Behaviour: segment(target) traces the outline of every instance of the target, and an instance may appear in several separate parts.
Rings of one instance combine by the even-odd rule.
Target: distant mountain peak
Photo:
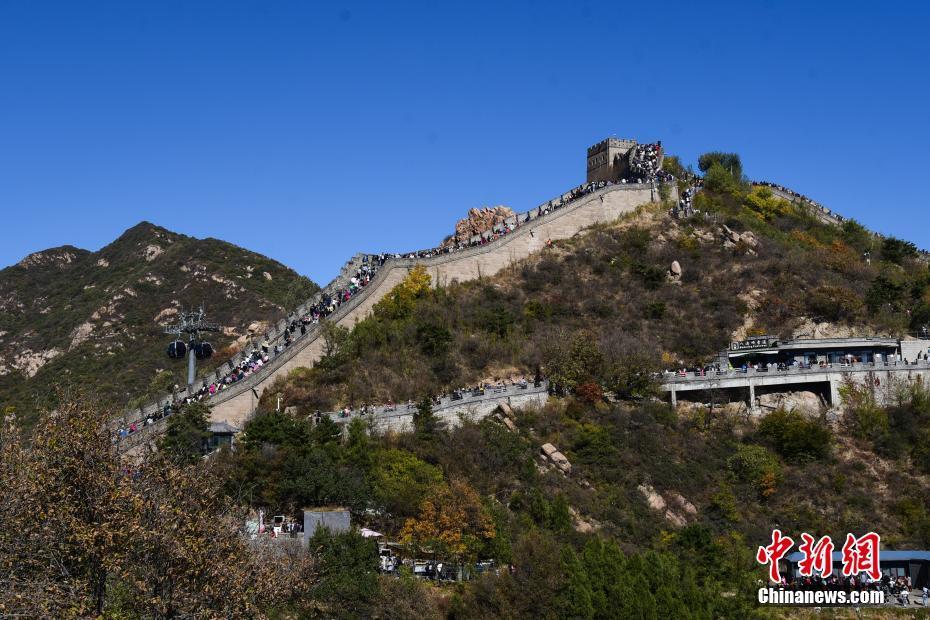
[[[63,267],[71,264],[77,260],[89,254],[89,251],[69,245],[65,245],[36,252],[29,254],[16,264],[18,266],[25,269],[54,266]]]

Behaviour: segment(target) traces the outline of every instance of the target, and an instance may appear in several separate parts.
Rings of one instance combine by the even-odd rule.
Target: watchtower
[[[625,177],[629,167],[629,153],[638,143],[632,139],[609,138],[587,148],[587,171],[586,182],[609,181],[613,182]]]

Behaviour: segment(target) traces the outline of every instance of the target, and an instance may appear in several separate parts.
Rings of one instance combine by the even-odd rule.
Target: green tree
[[[367,616],[370,607],[379,594],[378,575],[376,571],[378,564],[377,544],[371,539],[364,538],[356,531],[334,534],[325,528],[320,528],[309,541],[309,548],[319,561],[320,581],[312,591],[312,596],[324,605],[323,616],[329,618],[357,618]]]
[[[735,193],[738,189],[737,179],[726,170],[722,165],[714,163],[705,174],[705,187],[710,191],[723,194],[726,193]]]
[[[759,426],[759,435],[771,441],[779,454],[788,459],[795,460],[811,460],[822,459],[829,453],[832,437],[830,430],[823,421],[805,418],[800,412],[779,410],[768,414],[761,422]]]
[[[546,370],[550,382],[559,389],[573,391],[576,386],[599,378],[604,362],[603,356],[598,347],[595,337],[589,332],[582,331],[575,334],[569,339],[559,338],[548,354],[549,360]]]
[[[364,421],[360,418],[355,418],[350,421],[347,431],[347,438],[344,451],[345,460],[350,463],[359,466],[368,472],[373,462],[372,455],[375,448],[375,444],[370,435]]]
[[[869,251],[873,244],[873,235],[861,224],[857,220],[849,219],[843,223],[841,230],[842,238],[846,244],[861,253]]]
[[[206,451],[208,441],[210,437],[209,424],[210,409],[201,402],[193,402],[186,405],[177,413],[169,417],[166,430],[159,442],[160,449],[176,462],[190,464],[197,462]]]
[[[711,171],[714,166],[718,166],[732,178],[738,180],[742,178],[742,164],[740,156],[735,153],[730,153],[714,151],[700,155],[698,159],[698,166],[701,171],[707,173]]]
[[[292,415],[282,412],[263,412],[255,416],[247,423],[240,441],[245,448],[256,449],[266,444],[276,446],[290,446],[298,449],[311,445],[313,430],[309,422],[297,418]]]
[[[415,515],[423,500],[433,488],[443,483],[443,475],[439,469],[425,462],[408,452],[396,449],[389,449],[378,452],[375,457],[375,464],[372,470],[372,479],[375,497],[390,514],[400,517],[409,517]]]
[[[428,395],[424,395],[417,403],[416,410],[413,415],[413,425],[417,435],[421,438],[430,438],[434,436],[439,426],[439,421],[433,411],[432,404],[432,400]]]
[[[881,250],[882,259],[900,266],[906,259],[917,257],[917,248],[914,243],[893,237],[887,237],[882,241]]]
[[[576,554],[571,548],[566,546],[562,551],[560,563],[564,578],[563,584],[558,595],[559,617],[576,620],[586,620],[594,618],[594,609],[591,588],[585,568]]]
[[[620,399],[644,399],[658,395],[658,386],[654,374],[658,369],[658,364],[654,358],[641,350],[630,350],[614,358],[610,366],[609,385]]]
[[[895,311],[899,309],[906,286],[896,278],[888,274],[880,274],[872,282],[865,296],[865,303],[871,313],[876,313],[883,307],[888,306]]]

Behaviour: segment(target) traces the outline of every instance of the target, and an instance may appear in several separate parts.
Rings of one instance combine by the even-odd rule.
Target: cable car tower
[[[183,359],[186,353],[188,357],[188,387],[192,388],[196,375],[196,359],[209,359],[213,354],[213,346],[203,338],[202,332],[217,332],[221,330],[219,325],[207,321],[205,311],[202,305],[199,309],[186,312],[181,311],[176,324],[164,326],[164,333],[177,336],[168,346],[167,353],[171,359]],[[185,333],[187,337],[187,343],[183,342]]]

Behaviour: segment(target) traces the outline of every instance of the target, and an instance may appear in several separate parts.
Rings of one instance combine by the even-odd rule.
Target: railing
[[[543,381],[538,384],[528,383],[526,385],[516,384],[508,386],[490,386],[480,390],[460,391],[458,396],[448,395],[442,397],[433,403],[432,412],[437,414],[450,409],[456,409],[475,405],[480,403],[507,399],[517,396],[528,396],[548,392],[548,381]],[[350,421],[355,418],[370,419],[385,419],[409,416],[418,411],[415,403],[408,402],[399,405],[371,407],[355,410],[323,413],[335,421],[341,423]]]
[[[874,363],[876,362],[847,364],[841,363],[834,363],[823,366],[814,365],[792,366],[780,369],[776,367],[762,368],[740,368],[725,370],[689,371],[685,373],[666,373],[659,376],[659,380],[662,385],[697,382],[720,379],[740,379],[756,376],[791,376],[830,373],[841,373],[871,371],[901,371],[925,369],[930,369],[930,363],[926,360],[920,360],[916,362],[908,363],[903,361]]]
[[[499,401],[516,397],[537,395],[548,392],[548,381],[543,381],[538,384],[528,383],[524,385],[516,384],[509,386],[490,386],[482,389],[457,392],[460,396],[448,395],[442,397],[433,403],[432,411],[436,414],[452,409],[474,406],[481,403]],[[337,423],[344,424],[356,418],[375,421],[412,416],[417,410],[417,405],[409,402],[398,405],[386,405],[348,411],[326,412],[319,415],[327,416]],[[159,419],[150,424],[144,424],[134,433],[118,438],[120,449],[125,451],[144,443],[155,436],[161,434],[167,416]]]

